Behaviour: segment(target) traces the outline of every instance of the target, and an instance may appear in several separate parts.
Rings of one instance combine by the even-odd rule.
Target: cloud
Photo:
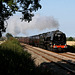
[[[59,23],[58,22],[54,17],[50,16],[41,16],[38,14],[36,15],[35,15],[30,23],[22,21],[24,22],[21,22],[20,18],[21,16],[20,15],[16,15],[12,17],[8,20],[8,24],[7,31],[8,33],[12,33],[11,34],[16,36],[20,34],[20,35],[23,34],[25,36],[30,36],[37,33],[37,34],[48,29],[49,31],[49,29],[58,28],[59,27]]]

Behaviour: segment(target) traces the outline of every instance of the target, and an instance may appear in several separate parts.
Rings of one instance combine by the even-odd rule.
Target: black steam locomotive
[[[58,30],[50,32],[49,32],[37,35],[23,38],[20,39],[20,42],[22,42],[35,46],[39,47],[50,50],[54,51],[52,50],[57,50],[66,49],[67,48],[66,41],[66,35],[62,32]]]

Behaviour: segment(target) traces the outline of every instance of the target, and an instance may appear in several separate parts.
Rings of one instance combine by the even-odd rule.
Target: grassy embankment
[[[20,43],[14,38],[12,38],[8,40],[7,41],[0,45],[0,75],[28,75],[32,74],[35,68],[35,65],[33,59],[31,59],[31,55],[25,51],[23,49],[20,45]]]

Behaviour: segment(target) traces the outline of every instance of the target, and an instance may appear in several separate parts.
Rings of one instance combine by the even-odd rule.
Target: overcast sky
[[[29,36],[34,35],[45,32],[54,30],[58,29],[66,34],[66,36],[71,37],[69,36],[75,37],[75,0],[41,0],[40,2],[42,6],[42,8],[38,10],[35,14],[34,18],[33,18],[32,22],[28,23],[24,22],[20,22],[19,17],[20,19],[20,14],[18,14],[15,16],[11,17],[8,21],[8,25],[7,32],[11,33],[16,36],[18,35],[23,36]]]

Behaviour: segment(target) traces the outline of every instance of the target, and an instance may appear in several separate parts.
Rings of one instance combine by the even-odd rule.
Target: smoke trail
[[[16,36],[17,35],[21,33],[25,35],[25,36],[32,35],[35,33],[35,34],[45,30],[48,29],[58,28],[59,27],[59,23],[58,22],[54,17],[48,16],[41,16],[38,14],[39,15],[35,15],[30,23],[24,22],[25,21],[21,22],[20,17],[19,15],[16,15],[12,17],[8,20],[8,24],[7,31],[8,32]]]

